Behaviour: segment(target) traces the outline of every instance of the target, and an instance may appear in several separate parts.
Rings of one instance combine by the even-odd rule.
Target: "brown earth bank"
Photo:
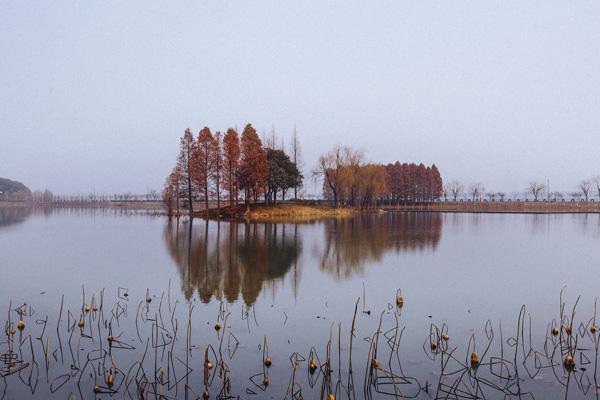
[[[311,204],[283,203],[276,205],[252,205],[248,208],[242,204],[235,206],[229,206],[219,209],[213,208],[209,210],[209,217],[213,218],[217,218],[260,221],[260,220],[279,221],[297,221],[315,219],[325,217],[345,217],[355,215],[362,212],[351,208],[342,207],[334,208],[323,205]],[[206,211],[194,212],[194,216],[205,217]]]
[[[444,212],[483,213],[526,213],[539,214],[562,213],[600,213],[600,202],[534,202],[536,201],[520,202],[513,201],[511,202],[440,202],[425,204],[383,206],[382,209],[389,211],[407,211]]]

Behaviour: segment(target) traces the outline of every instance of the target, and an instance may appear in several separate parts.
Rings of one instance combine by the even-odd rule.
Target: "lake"
[[[120,210],[14,209],[0,209],[0,306],[6,328],[0,341],[0,394],[5,398],[198,398],[206,391],[210,398],[326,398],[331,393],[337,398],[598,398],[596,364],[600,339],[593,329],[600,277],[600,216],[596,214],[529,215],[525,214],[388,213],[297,223],[260,223],[172,220],[143,211]],[[563,366],[566,357],[573,357],[573,365]],[[475,365],[471,362],[472,352],[478,353]],[[402,295],[402,307],[397,306],[397,295]],[[352,321],[355,333],[350,347]],[[17,329],[21,318],[26,328]]]

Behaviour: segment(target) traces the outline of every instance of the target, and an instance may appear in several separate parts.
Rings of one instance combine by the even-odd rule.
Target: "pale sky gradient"
[[[204,124],[215,130],[251,122],[261,132],[275,126],[277,133],[289,136],[296,122],[303,149],[305,169],[310,171],[319,155],[338,142],[365,149],[368,159],[385,163],[397,160],[437,164],[445,180],[482,181],[490,191],[522,191],[529,180],[550,178],[554,189],[572,191],[581,179],[600,174],[600,1],[586,1],[278,1],[0,1],[0,176],[22,181],[32,189],[48,187],[56,192],[143,192],[148,188],[159,189],[174,163],[180,135],[190,126],[196,134]]]

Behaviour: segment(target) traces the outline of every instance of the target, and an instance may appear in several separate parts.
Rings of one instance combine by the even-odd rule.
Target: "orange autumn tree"
[[[238,134],[235,129],[229,128],[223,138],[223,164],[224,166],[223,181],[224,186],[228,193],[230,204],[232,206],[237,204],[238,194],[238,174],[240,159],[240,142]]]
[[[222,175],[223,171],[223,160],[222,139],[222,135],[220,131],[217,131],[214,137],[213,146],[212,152],[210,158],[210,177],[214,187],[214,193],[217,199],[217,208],[220,209]]]
[[[262,146],[262,143],[256,131],[251,124],[247,124],[243,131],[241,141],[241,159],[239,173],[238,175],[240,188],[244,189],[246,206],[248,209],[249,205],[250,196],[252,196],[254,204],[266,185],[269,171],[269,166],[265,151]]]
[[[195,160],[194,158],[193,178],[200,192],[204,196],[205,204],[205,209],[209,210],[209,201],[210,189],[209,187],[211,171],[211,161],[215,147],[213,135],[208,127],[203,127],[200,132],[194,150]]]

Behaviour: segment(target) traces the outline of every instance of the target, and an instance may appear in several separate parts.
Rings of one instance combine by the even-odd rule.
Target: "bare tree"
[[[476,198],[479,202],[481,199],[482,194],[485,192],[485,188],[483,184],[479,182],[478,183],[474,183],[469,186],[469,193],[473,202],[477,201],[476,200]]]
[[[534,201],[538,201],[539,197],[543,194],[546,189],[546,185],[544,183],[536,181],[530,181],[527,188],[527,193],[528,193],[534,196]]]
[[[597,176],[592,179],[592,180],[595,185],[597,190],[598,196],[600,199],[600,176]]]
[[[444,185],[443,184],[442,191],[442,195],[444,199],[445,202],[449,201],[448,200],[448,196],[450,192],[450,189],[448,184]]]
[[[334,207],[338,207],[338,202],[343,183],[343,171],[345,163],[344,156],[344,149],[340,146],[336,146],[335,148],[324,155],[320,156],[317,168],[313,172],[314,177],[323,177],[324,186],[331,194],[333,198],[333,203]]]
[[[450,182],[447,186],[448,189],[452,196],[454,202],[456,202],[458,197],[462,196],[462,195],[464,191],[464,185],[460,182],[456,180]]]
[[[504,199],[506,195],[506,193],[502,192],[498,192],[497,194],[500,199],[500,202],[504,202]]]
[[[589,180],[582,180],[579,184],[579,188],[581,191],[585,199],[586,204],[587,203],[589,198],[589,194],[592,186],[592,182]]]
[[[495,197],[496,199],[497,193],[495,192],[487,192],[486,195],[488,197],[489,201],[494,202],[495,202]]]
[[[296,164],[296,168],[302,173],[302,169],[301,154],[300,146],[297,134],[296,126],[294,124],[294,130],[291,142],[291,153],[292,163]],[[297,200],[298,190],[298,183],[294,187],[294,200]]]

